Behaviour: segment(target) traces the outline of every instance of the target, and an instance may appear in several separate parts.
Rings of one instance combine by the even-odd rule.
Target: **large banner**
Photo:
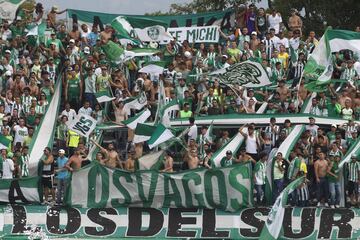
[[[0,179],[0,203],[10,203],[12,204],[17,203],[29,204],[27,203],[38,203],[42,202],[42,192],[41,177],[29,177],[31,178],[11,179]]]
[[[144,17],[165,22],[168,26],[168,31],[172,36],[177,37],[179,41],[187,40],[190,42],[194,42],[198,43],[203,42],[218,42],[219,38],[219,33],[218,28],[225,29],[231,28],[234,22],[235,17],[235,13],[233,9],[217,12],[213,12],[197,14],[181,15],[157,16],[126,15],[120,14],[110,14],[78,10],[68,9],[67,14],[68,18],[73,20],[72,22],[80,24],[84,23],[90,26],[97,23],[102,29],[105,24],[110,24],[114,19],[120,15],[126,17]],[[144,41],[157,41],[160,31],[155,25],[154,27],[149,30],[141,32],[136,30],[138,37]],[[135,37],[134,31],[131,35]],[[163,41],[160,43],[165,43],[168,41]],[[68,29],[72,29],[70,25]]]
[[[235,239],[258,239],[269,213],[270,208],[246,208],[233,213],[210,209],[199,209],[193,208],[189,209],[175,208],[168,209],[154,208],[66,208],[39,206],[22,206],[14,205],[0,209],[0,235],[2,239],[12,236],[23,234],[29,235],[30,239],[37,239],[41,237],[60,238],[95,238],[118,239],[126,237],[135,237],[141,239],[150,237],[155,239],[164,238],[170,238],[187,239],[192,238]],[[360,210],[356,208],[342,208],[338,209],[322,208],[286,208],[282,225],[284,235],[278,239],[359,239],[360,235]]]
[[[140,171],[133,173],[117,169],[110,169],[95,162],[87,166],[72,174],[72,181],[67,193],[66,202],[68,206],[85,207],[95,207],[99,208],[106,207],[151,207],[155,208],[168,207],[181,207],[190,208],[194,207],[205,208],[214,208],[226,211],[236,211],[244,207],[248,207],[253,205],[252,173],[250,164],[239,164],[224,168],[212,169],[209,170],[200,168],[179,173],[160,173],[154,170]]]

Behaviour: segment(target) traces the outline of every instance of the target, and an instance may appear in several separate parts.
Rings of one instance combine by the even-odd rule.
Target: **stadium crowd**
[[[164,81],[166,102],[177,99],[181,107],[180,111],[173,111],[170,116],[189,119],[190,130],[185,137],[187,146],[177,154],[170,150],[166,152],[162,171],[170,172],[201,167],[212,168],[210,157],[230,140],[233,135],[239,131],[245,138],[245,143],[235,155],[230,150],[221,161],[222,166],[252,161],[257,205],[265,205],[265,184],[266,164],[269,153],[286,139],[293,125],[289,119],[282,124],[275,119],[281,114],[299,114],[313,92],[306,88],[302,74],[307,58],[319,41],[315,32],[311,31],[305,35],[301,18],[294,8],[288,16],[283,16],[274,9],[269,13],[251,4],[245,11],[237,15],[235,28],[220,30],[221,40],[216,44],[191,44],[186,41],[180,43],[175,39],[163,46],[152,44],[147,45],[159,50],[157,54],[147,57],[136,57],[122,64],[115,64],[108,59],[101,46],[110,40],[118,44],[119,40],[112,26],[89,25],[73,23],[70,28],[56,19],[62,12],[54,5],[47,15],[39,2],[34,8],[22,9],[13,22],[3,20],[1,24],[1,63],[0,68],[1,84],[0,125],[2,137],[9,140],[1,151],[0,170],[4,179],[25,177],[29,176],[28,161],[31,142],[52,97],[57,81],[62,81],[62,109],[59,115],[54,149],[46,148],[42,160],[42,174],[45,191],[45,202],[56,200],[60,205],[70,173],[89,163],[86,157],[90,146],[95,143],[101,149],[96,155],[96,161],[111,168],[116,167],[135,172],[136,160],[149,150],[144,143],[132,144],[134,132],[121,123],[130,117],[124,107],[124,101],[130,97],[145,92],[153,121],[157,108],[159,81]],[[274,179],[274,195],[270,202],[275,199],[288,182],[306,174],[306,180],[292,196],[292,204],[300,206],[313,205],[339,207],[341,181],[338,175],[338,165],[347,151],[357,139],[359,127],[355,121],[360,120],[360,96],[358,86],[359,73],[354,68],[360,54],[345,50],[333,54],[334,78],[343,80],[327,86],[311,100],[310,115],[345,119],[347,123],[342,125],[318,126],[311,116],[306,128],[287,160],[280,153],[276,156],[273,173]],[[205,74],[246,60],[259,61],[266,70],[272,82],[271,86],[254,89],[237,86],[230,88],[215,78],[210,78]],[[75,118],[78,112],[94,117],[100,123],[111,122],[124,126],[116,141],[106,146],[82,137],[67,128],[66,122]],[[232,114],[258,113],[274,115],[266,126],[259,126],[249,123],[238,130],[214,129],[215,139],[210,143],[203,137],[209,126],[197,126],[195,118],[199,116],[210,116]],[[355,154],[347,167],[346,188],[349,204],[359,205],[358,195],[360,176],[360,165]],[[151,61],[167,61],[163,74],[156,76],[138,72],[143,65]],[[43,20],[47,22],[45,37],[27,36],[27,25]],[[95,93],[109,89],[115,98],[108,111],[96,101]],[[119,149],[119,141],[126,142],[126,149]],[[135,46],[130,43],[123,47],[130,50]],[[268,103],[262,112],[258,112],[263,103]],[[56,192],[54,186],[55,172],[57,181]]]

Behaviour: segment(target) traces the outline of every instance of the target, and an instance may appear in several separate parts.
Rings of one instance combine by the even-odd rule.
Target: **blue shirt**
[[[88,34],[87,38],[90,46],[94,46],[96,45],[96,41],[98,37],[98,34],[97,34],[93,32],[89,33],[91,34]]]
[[[57,164],[59,169],[65,168],[64,167],[68,161],[68,158],[64,156],[65,157],[58,157],[57,160]],[[68,170],[63,170],[65,171],[58,172],[57,178],[60,179],[65,179],[69,177],[69,175]]]

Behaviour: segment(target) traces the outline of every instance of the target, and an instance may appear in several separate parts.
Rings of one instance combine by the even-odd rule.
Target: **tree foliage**
[[[334,28],[339,28],[343,29],[354,30],[357,23],[359,26],[360,20],[360,15],[358,12],[360,5],[359,0],[289,0],[274,0],[273,5],[282,15],[283,21],[287,21],[291,8],[297,9],[298,11],[305,10],[305,15],[303,19],[305,30],[306,33],[312,30],[316,31],[320,36],[328,25]]]

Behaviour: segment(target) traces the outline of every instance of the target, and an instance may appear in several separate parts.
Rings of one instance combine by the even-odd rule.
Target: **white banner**
[[[86,137],[90,137],[89,136],[94,129],[95,129],[97,121],[93,118],[90,116],[83,114],[78,114],[74,120],[67,124],[69,128],[70,129],[82,136]]]
[[[178,42],[182,42],[185,40],[189,41],[189,43],[194,43],[192,42],[199,43],[203,42],[212,43],[217,43],[219,40],[219,26],[215,25],[211,25],[213,26],[188,27],[170,28],[168,28],[167,32],[171,34],[174,38],[176,38]]]
[[[17,9],[25,0],[2,0],[4,1],[0,1],[0,18],[3,19],[12,20],[15,18],[15,14]]]

